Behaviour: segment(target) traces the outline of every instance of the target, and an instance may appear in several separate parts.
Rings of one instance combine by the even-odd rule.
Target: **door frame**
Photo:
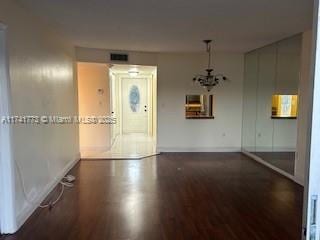
[[[319,147],[320,141],[320,36],[320,31],[319,0],[314,0],[313,30],[311,62],[310,72],[312,95],[310,100],[311,104],[310,105],[309,124],[308,137],[306,159],[305,181],[304,196],[303,219],[303,226],[305,230],[306,236],[303,233],[302,239],[311,239],[313,230],[315,229],[315,240],[319,240],[320,238],[320,185],[319,186],[320,178],[320,151]],[[315,205],[315,212],[312,211]]]
[[[0,230],[2,234],[14,233],[17,229],[15,205],[15,176],[14,165],[12,155],[12,130],[10,124],[3,124],[1,118],[0,127],[0,150],[1,148],[0,157]],[[7,43],[7,26],[0,22],[0,37],[4,41],[0,41],[0,49],[3,53],[0,57],[0,116],[10,116],[11,110],[11,100],[10,98],[11,94],[9,68],[9,61]]]
[[[115,105],[117,101],[115,100],[116,96],[115,95],[116,93],[115,78],[114,74],[110,71],[110,67],[109,69],[109,92],[110,110],[110,116],[115,117],[115,112],[113,111],[117,110],[114,108],[114,103]],[[119,123],[117,122],[120,120],[116,119],[116,123],[115,124],[111,124],[110,128],[111,142],[111,146],[113,146],[113,144],[117,136],[115,130],[115,126],[116,128]]]

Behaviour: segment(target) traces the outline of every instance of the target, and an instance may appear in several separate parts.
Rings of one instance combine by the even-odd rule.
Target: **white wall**
[[[76,56],[78,61],[83,62],[109,63],[110,61],[110,53],[125,53],[129,54],[129,61],[125,64],[140,65],[148,65],[155,66],[157,63],[157,55],[153,53],[142,52],[124,51],[118,51],[102,49],[85,48],[81,47],[77,47],[76,50]]]
[[[158,83],[157,80],[158,78],[157,73],[157,69],[154,69],[153,73],[152,74],[153,78],[152,85],[152,105],[153,110],[152,119],[152,134],[155,142],[156,144],[157,134],[157,128],[158,122],[157,124],[158,113],[157,90],[158,92],[157,87]]]
[[[113,73],[112,69],[109,69],[110,89],[111,87],[110,95],[111,93],[111,110],[112,116],[116,118],[116,123],[112,125],[111,126],[111,142],[115,141],[116,137],[120,135],[121,133],[121,113],[120,108],[121,110],[120,103],[120,94],[116,94],[119,92],[120,86],[120,82],[117,76]]]
[[[95,63],[78,63],[78,83],[79,115],[83,117],[88,116],[109,116],[110,112],[110,100],[109,77],[109,67],[107,64]],[[88,151],[107,151],[111,147],[110,138],[110,125],[104,124],[80,124],[79,128],[80,132],[80,147],[81,155]],[[103,90],[103,94],[98,92],[99,88]]]
[[[215,119],[199,120],[185,119],[185,98],[186,94],[207,94],[205,90],[192,82],[193,76],[198,73],[203,73],[207,63],[207,56],[204,54],[158,54],[158,133],[157,146],[160,151],[239,151],[241,144],[242,102],[242,95],[243,73],[244,68],[243,61],[243,54],[227,54],[219,53],[214,55],[214,66],[215,70],[225,74],[231,80],[227,82],[223,82],[211,91],[214,96],[214,113]]]
[[[72,47],[66,44],[52,32],[48,31],[49,27],[17,5],[11,0],[0,0],[0,18],[3,23],[8,26],[9,62],[11,82],[12,114],[17,115],[77,115],[77,97],[76,93],[77,87],[74,75],[74,52]],[[13,157],[21,168],[26,190],[30,201],[37,203],[48,193],[59,179],[75,162],[79,158],[78,125],[14,125],[13,130]],[[23,194],[21,183],[16,173],[16,205],[18,225],[22,224],[37,205],[28,203]]]

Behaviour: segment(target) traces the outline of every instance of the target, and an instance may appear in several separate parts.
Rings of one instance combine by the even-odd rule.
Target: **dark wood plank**
[[[72,189],[67,189],[62,199],[52,211],[38,209],[24,226],[14,235],[1,238],[1,240],[42,240],[46,239],[81,240],[115,239],[146,240],[186,240],[190,239],[213,240],[300,240],[302,209],[303,188],[268,169],[239,153],[167,153],[141,160],[107,161],[82,161],[72,171],[77,177],[76,186]]]

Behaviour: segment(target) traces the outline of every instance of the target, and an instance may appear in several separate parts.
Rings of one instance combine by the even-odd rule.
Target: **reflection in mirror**
[[[245,54],[245,73],[243,93],[243,119],[242,148],[243,152],[275,169],[281,170],[294,176],[297,135],[298,94],[300,70],[301,34],[295,36],[255,50]]]
[[[186,95],[185,111],[185,115],[186,119],[207,119],[214,118],[213,115],[213,95]]]
[[[272,98],[272,118],[280,118],[278,119],[285,118],[289,118],[296,119],[297,117],[298,97],[297,95],[273,95]]]

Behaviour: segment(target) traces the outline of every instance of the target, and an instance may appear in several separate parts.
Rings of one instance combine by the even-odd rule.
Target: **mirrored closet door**
[[[245,73],[244,88],[243,111],[243,124],[242,147],[243,151],[251,154],[268,164],[277,168],[291,175],[294,175],[296,146],[297,140],[297,126],[298,106],[298,90],[300,66],[300,57],[302,37],[300,34],[267,46],[250,52],[245,55]]]

